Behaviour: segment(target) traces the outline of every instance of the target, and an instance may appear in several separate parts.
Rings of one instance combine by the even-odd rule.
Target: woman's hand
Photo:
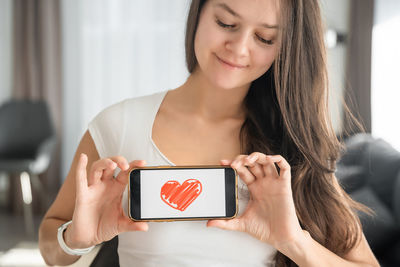
[[[269,156],[256,152],[249,155],[240,155],[231,163],[228,161],[220,161],[224,165],[231,165],[238,173],[240,177],[248,187],[250,194],[250,198],[247,208],[241,216],[230,220],[210,220],[207,225],[229,230],[243,231],[262,241],[277,247],[291,241],[304,235],[296,215],[291,186],[291,175],[290,166],[286,160],[280,155]],[[275,164],[280,168],[279,174]]]
[[[148,227],[147,223],[143,222],[134,222],[124,214],[121,203],[123,193],[128,182],[129,170],[133,167],[140,167],[145,165],[145,161],[134,161],[129,164],[125,158],[121,157],[116,157],[101,159],[92,164],[88,177],[86,169],[88,159],[85,154],[81,154],[76,171],[76,192],[75,209],[73,215],[72,222],[68,227],[64,235],[66,244],[72,248],[83,248],[98,244],[111,239],[115,236],[122,232],[129,231],[147,231]],[[118,166],[121,170],[116,178],[113,177],[114,171]]]

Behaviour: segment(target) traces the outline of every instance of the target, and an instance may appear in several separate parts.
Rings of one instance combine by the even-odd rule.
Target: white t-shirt
[[[273,259],[277,250],[271,246],[260,241],[245,233],[241,232],[224,230],[206,226],[206,221],[182,221],[180,222],[150,222],[148,232],[127,232],[119,235],[118,253],[121,267],[130,266],[150,267],[157,266],[169,267],[176,266],[227,266],[232,267],[236,266],[257,267],[274,265]],[[151,95],[124,100],[107,108],[97,115],[88,127],[98,152],[101,158],[119,155],[123,156],[129,161],[144,159],[149,166],[174,165],[156,146],[152,139],[152,129],[154,120],[166,92],[166,91]],[[249,197],[249,193],[245,184],[239,178],[239,216],[245,210]],[[125,190],[122,201],[125,212],[127,212],[127,190]]]

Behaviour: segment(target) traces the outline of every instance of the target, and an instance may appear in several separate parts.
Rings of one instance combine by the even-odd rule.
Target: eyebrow
[[[241,19],[243,18],[236,12],[226,4],[224,3],[219,3],[215,5],[225,10],[234,16]],[[276,29],[279,27],[276,25],[272,25],[265,23],[259,25],[263,26],[261,27],[272,29]]]

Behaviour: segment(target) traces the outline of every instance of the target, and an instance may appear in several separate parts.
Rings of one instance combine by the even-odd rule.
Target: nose
[[[251,33],[247,32],[236,32],[226,43],[226,48],[239,57],[245,57],[249,55],[250,51],[250,49]]]

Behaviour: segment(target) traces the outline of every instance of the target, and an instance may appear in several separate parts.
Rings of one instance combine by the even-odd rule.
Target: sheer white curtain
[[[375,10],[373,34],[372,59],[372,90],[371,94],[372,110],[372,134],[377,137],[380,137],[392,144],[397,150],[400,150],[400,122],[399,118],[400,110],[400,24],[400,1],[396,0],[375,0]]]
[[[333,126],[337,134],[343,130],[342,112],[343,114],[342,105],[342,99],[345,86],[345,69],[347,53],[347,44],[341,43],[328,48],[327,51],[327,55],[329,82],[329,104]],[[347,0],[321,0],[321,7],[322,15],[325,26],[325,30],[333,30],[342,34],[348,34],[349,20],[350,2]]]
[[[190,1],[176,0],[148,0],[144,1],[132,0],[62,0],[63,20],[64,93],[63,98],[64,111],[63,158],[63,178],[67,174],[70,164],[79,141],[86,128],[89,121],[100,111],[105,107],[126,98],[142,95],[177,87],[184,82],[187,76],[184,52],[184,35],[186,16]]]
[[[12,61],[11,63],[12,55],[12,8],[12,4],[11,0],[0,0],[0,34],[1,38],[0,47],[0,104],[11,97],[11,89]]]
[[[12,14],[12,4],[11,0],[0,0],[0,34],[1,38],[0,47],[0,105],[11,97],[11,90],[12,66],[11,62],[12,54]],[[8,187],[8,180],[4,173],[0,173],[0,202],[6,201],[4,196],[7,194],[2,194],[3,190]]]

